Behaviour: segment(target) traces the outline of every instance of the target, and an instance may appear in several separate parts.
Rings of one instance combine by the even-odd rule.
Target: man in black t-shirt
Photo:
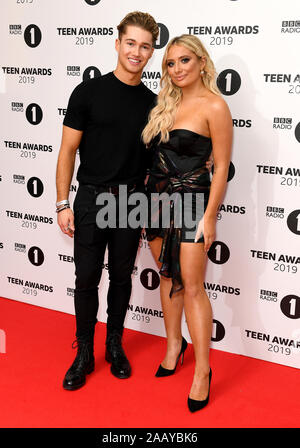
[[[155,101],[155,96],[141,81],[142,72],[153,52],[153,45],[158,36],[159,28],[151,15],[145,13],[135,12],[127,15],[118,26],[119,36],[116,42],[118,61],[115,71],[80,84],[76,87],[71,95],[64,121],[62,141],[57,166],[57,203],[58,223],[64,234],[74,238],[75,286],[74,298],[76,321],[77,354],[63,381],[63,388],[74,391],[85,384],[86,375],[94,370],[94,331],[97,320],[98,304],[98,285],[100,281],[105,250],[108,249],[109,286],[107,298],[107,331],[105,359],[111,363],[111,371],[117,378],[129,378],[132,369],[121,345],[124,322],[131,294],[131,276],[138,247],[141,229],[125,228],[121,227],[101,229],[96,224],[97,207],[96,200],[99,193],[109,192],[114,195],[116,202],[120,201],[119,192],[120,186],[126,185],[128,192],[143,191],[147,157],[146,150],[141,139],[141,132],[147,121],[148,114]],[[74,168],[76,151],[79,146],[80,164],[77,174],[79,185],[72,212],[68,199],[69,190]]]

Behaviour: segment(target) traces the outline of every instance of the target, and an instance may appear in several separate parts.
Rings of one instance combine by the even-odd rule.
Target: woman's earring
[[[201,70],[200,74],[203,75],[204,75],[205,71],[203,70]]]

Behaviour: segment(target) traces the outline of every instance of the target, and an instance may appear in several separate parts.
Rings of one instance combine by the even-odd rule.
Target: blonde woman
[[[160,269],[161,279],[160,291],[167,338],[167,347],[166,354],[156,373],[156,377],[165,377],[174,374],[179,360],[183,356],[188,344],[181,334],[182,313],[184,308],[185,315],[195,354],[195,371],[188,398],[188,406],[191,412],[197,411],[208,404],[212,373],[209,360],[209,352],[212,329],[212,309],[203,285],[207,253],[215,238],[216,216],[218,207],[222,200],[226,186],[231,153],[232,137],[232,119],[227,105],[221,96],[215,81],[215,70],[214,65],[200,40],[191,34],[173,38],[169,43],[163,56],[161,87],[156,106],[151,111],[148,123],[143,132],[143,139],[154,155],[147,186],[149,193],[179,193],[184,203],[186,196],[182,193],[192,193],[193,200],[191,205],[193,216],[200,214],[196,200],[196,192],[202,199],[202,214],[194,229],[194,237],[190,238],[190,229],[183,223],[181,227],[176,227],[172,213],[169,227],[148,228],[147,232],[152,253]],[[206,163],[212,153],[214,162],[214,171],[211,183]]]

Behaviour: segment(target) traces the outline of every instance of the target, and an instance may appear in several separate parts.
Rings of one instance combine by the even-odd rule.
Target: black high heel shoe
[[[181,366],[183,363],[184,357],[184,353],[188,345],[187,342],[183,336],[182,338],[182,344],[181,349],[176,361],[175,368],[173,369],[167,369],[163,367],[160,365],[155,375],[157,377],[164,377],[172,375],[175,373],[178,362],[181,356]]]
[[[195,412],[199,410],[204,408],[208,403],[209,400],[210,386],[212,374],[212,370],[210,368],[209,377],[209,384],[208,395],[206,399],[204,400],[195,400],[188,397],[188,407],[191,412]]]

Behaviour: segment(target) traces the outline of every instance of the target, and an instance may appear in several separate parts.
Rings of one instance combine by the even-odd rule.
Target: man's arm
[[[63,126],[62,140],[58,158],[56,176],[57,202],[68,200],[70,186],[74,170],[76,151],[79,146],[83,132],[66,126]],[[57,220],[62,232],[72,237],[75,229],[74,224],[74,216],[71,209],[67,208],[57,213]]]

